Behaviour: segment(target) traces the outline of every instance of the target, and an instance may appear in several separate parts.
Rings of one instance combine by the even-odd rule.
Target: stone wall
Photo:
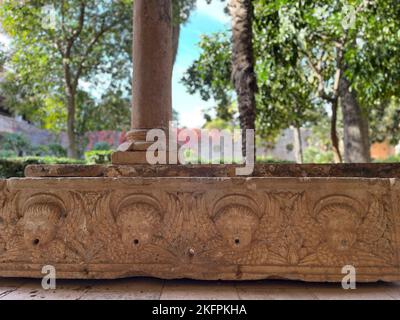
[[[257,148],[257,156],[262,157],[270,157],[276,159],[296,162],[296,145],[294,132],[294,128],[289,128],[282,131],[281,136],[277,140],[273,147],[261,147]],[[301,128],[302,140],[303,151],[308,147],[307,139],[311,134],[309,130]]]
[[[4,133],[19,133],[23,134],[31,141],[32,145],[36,145],[52,143],[57,141],[56,136],[45,130],[39,129],[33,125],[23,120],[20,120],[2,115],[0,115],[0,135]]]

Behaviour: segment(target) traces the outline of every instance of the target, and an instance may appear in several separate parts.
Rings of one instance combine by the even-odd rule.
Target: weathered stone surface
[[[132,128],[134,132],[141,129],[149,129],[160,128],[167,129],[172,118],[172,65],[173,61],[172,38],[172,4],[171,0],[139,0],[134,2],[134,9],[133,64],[134,75],[132,84],[134,101],[132,105]],[[145,135],[140,138],[135,140],[145,141]]]
[[[25,173],[27,177],[113,177],[236,177],[235,170],[238,166],[232,165],[151,165],[146,164],[142,165],[110,165],[106,166],[94,165],[85,166],[81,165],[31,165],[26,168]],[[400,164],[307,164],[303,165],[295,164],[256,164],[252,177],[350,177],[373,178],[400,178]],[[141,157],[145,160],[145,154]]]
[[[274,178],[264,177],[242,178],[161,177],[157,178],[29,178],[0,181],[0,276],[41,277],[42,266],[55,265],[58,278],[112,278],[147,275],[162,278],[225,279],[239,280],[269,278],[299,279],[309,281],[341,281],[343,276],[341,272],[343,266],[352,265],[356,267],[358,281],[400,280],[399,244],[399,183],[397,179],[345,178]]]
[[[146,156],[147,152],[143,151],[135,151],[131,152],[117,151],[112,154],[112,162],[118,164],[123,164],[121,165],[133,163],[138,164],[147,164],[148,162]]]

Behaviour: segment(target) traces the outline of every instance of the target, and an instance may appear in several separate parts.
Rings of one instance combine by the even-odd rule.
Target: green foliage
[[[240,129],[238,123],[235,121],[234,120],[228,121],[218,117],[213,119],[208,119],[203,127],[204,129],[209,130],[217,129],[218,130],[227,130],[231,131],[234,129]]]
[[[10,150],[0,150],[0,159],[11,158],[17,157],[17,155],[14,151]]]
[[[333,163],[334,161],[334,154],[332,151],[328,150],[322,151],[322,150],[315,147],[309,147],[305,149],[304,154],[304,163],[313,163],[317,164],[326,163]]]
[[[91,151],[85,152],[85,159],[87,164],[106,164],[111,163],[111,156],[113,152],[112,150],[93,150]]]
[[[343,52],[342,71],[350,81],[364,112],[370,116],[372,141],[379,141],[386,136],[393,141],[398,140],[400,136],[398,113],[399,103],[392,103],[394,97],[399,97],[400,70],[398,66],[400,62],[400,2],[393,0],[369,1],[359,0],[339,1],[335,0],[303,1],[292,0],[278,1],[254,0],[254,50],[259,91],[257,98],[257,131],[271,142],[283,129],[292,125],[297,127],[319,125],[321,119],[329,117],[325,96],[333,97],[334,93],[334,84],[339,51]],[[198,92],[205,101],[213,97],[216,102],[217,116],[226,120],[232,116],[227,110],[231,104],[233,90],[231,82],[231,46],[228,34],[217,34],[203,38],[199,45],[201,50],[200,57],[190,66],[182,80],[190,93]],[[349,12],[355,14],[354,25],[347,23]]]
[[[395,156],[391,156],[384,160],[374,160],[374,162],[379,163],[399,163],[400,161],[400,155],[393,155]]]
[[[64,158],[68,155],[66,151],[60,144],[52,143],[45,145],[40,145],[32,146],[27,137],[22,134],[18,133],[7,133],[0,137],[1,146],[0,153],[0,158],[7,158],[25,155],[26,156],[49,157],[55,157]]]
[[[26,165],[21,161],[13,160],[9,160],[0,158],[0,178],[22,177],[24,177],[24,172]]]
[[[231,80],[231,58],[232,54],[231,45],[229,37],[226,33],[217,33],[210,36],[203,36],[199,44],[201,51],[200,57],[188,68],[182,80],[190,94],[194,94],[198,92],[204,101],[208,101],[212,98],[217,102],[216,108],[218,117],[227,120],[232,119],[233,115],[227,107],[232,105],[233,87]]]
[[[67,156],[67,150],[59,144],[55,143],[53,143],[48,145],[49,152],[48,155],[55,157],[62,158],[66,158]]]
[[[92,150],[95,151],[107,151],[111,150],[111,145],[110,147],[109,143],[102,141],[103,142],[99,142],[95,143]]]
[[[122,122],[119,117],[114,115],[129,114],[129,104],[124,97],[130,97],[131,70],[132,18],[132,0],[70,0],[66,1],[44,0],[29,0],[25,1],[3,0],[0,9],[0,22],[11,40],[11,51],[6,64],[8,68],[1,90],[6,100],[6,105],[15,113],[23,115],[29,120],[45,128],[58,132],[67,129],[67,116],[72,117],[75,128],[69,130],[79,137],[96,121],[97,127],[102,126],[101,130],[117,127],[116,122],[125,125],[129,116]],[[97,92],[106,92],[106,96],[99,99],[90,93]]]
[[[198,0],[173,0],[172,3],[173,3],[174,23],[177,24],[181,24],[186,22],[189,18],[191,13],[195,7],[196,5],[196,1]]]
[[[299,126],[305,123],[315,122],[317,118],[325,115],[319,104],[312,103],[313,95],[312,86],[308,83],[300,62],[291,56],[284,64],[281,60],[281,56],[276,54],[271,46],[271,41],[265,41],[266,34],[264,29],[254,36],[256,68],[259,91],[257,95],[257,131],[264,138],[271,141],[284,129],[292,125]],[[190,94],[199,93],[203,100],[207,101],[213,98],[216,102],[217,117],[226,121],[233,120],[236,110],[231,108],[234,95],[231,79],[231,61],[232,57],[231,44],[227,33],[218,33],[210,36],[204,36],[199,45],[201,49],[200,57],[189,67],[182,80]],[[208,122],[212,121],[206,116]],[[288,49],[288,54],[292,52]]]
[[[371,138],[372,142],[382,142],[386,140],[393,145],[397,145],[400,140],[400,97],[393,97],[375,106],[371,111],[369,115],[370,121],[371,134]]]
[[[28,153],[31,149],[31,145],[27,138],[22,134],[16,133],[5,133],[0,139],[1,145],[1,149],[5,151],[12,152],[17,155],[23,155]]]
[[[257,163],[262,164],[266,164],[273,163],[271,164],[277,163],[275,164],[284,163],[288,164],[292,163],[296,163],[292,161],[291,161],[276,159],[272,157],[268,156],[266,157],[257,157],[256,162]]]
[[[25,157],[19,158],[0,159],[0,178],[23,177],[26,166],[36,164],[83,164],[86,162],[73,159],[66,158],[44,157]]]
[[[130,125],[132,49],[132,0],[64,0],[26,0],[22,1],[4,0],[0,7],[0,23],[11,40],[11,52],[5,52],[0,49],[0,66],[4,60],[8,67],[0,88],[6,100],[5,104],[13,113],[22,115],[28,120],[48,130],[58,132],[67,130],[82,144],[82,138],[85,132],[97,130],[128,130]],[[196,4],[196,0],[173,0],[174,12],[174,22],[178,24],[185,23]],[[67,126],[68,115],[74,124]],[[101,97],[97,96],[97,92],[105,92]]]
[[[52,143],[52,144],[47,145],[43,145],[33,146],[29,154],[40,157],[49,157],[66,158],[67,156],[67,152],[65,148],[64,148],[59,144]]]
[[[49,154],[49,149],[47,145],[40,145],[32,147],[30,154],[30,155],[39,157],[48,156]]]

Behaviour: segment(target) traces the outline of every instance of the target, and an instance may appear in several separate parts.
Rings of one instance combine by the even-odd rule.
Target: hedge
[[[27,166],[33,164],[85,164],[85,160],[77,160],[68,158],[46,157],[24,157],[22,158],[10,158],[0,159],[0,178],[24,177],[24,171]]]
[[[77,160],[68,158],[46,157],[30,157],[0,158],[0,178],[24,177],[24,173],[26,166],[33,164],[106,164],[111,162],[111,157],[112,151],[90,151],[85,153],[85,160]],[[267,158],[257,158],[257,163],[293,163],[289,161],[284,161]]]
[[[85,152],[85,159],[87,164],[106,164],[111,163],[111,156],[113,152],[112,150],[93,150],[91,151]]]

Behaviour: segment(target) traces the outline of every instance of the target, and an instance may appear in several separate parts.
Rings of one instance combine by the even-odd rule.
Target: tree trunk
[[[303,147],[302,138],[301,129],[299,126],[295,126],[294,128],[293,126],[294,138],[294,148],[295,152],[296,160],[297,163],[302,164],[304,163],[304,158]]]
[[[339,140],[337,132],[337,119],[338,101],[338,97],[335,97],[334,101],[332,103],[332,108],[331,129],[331,133],[330,131],[331,136],[331,140],[334,153],[335,161],[335,163],[342,163],[343,161],[339,146]]]
[[[252,22],[253,14],[253,6],[251,0],[230,0],[229,7],[232,20],[232,40],[233,44],[232,77],[233,82],[238,98],[239,115],[241,129],[243,130],[243,144],[242,146],[243,154],[246,155],[246,129],[255,129],[256,109],[256,104],[255,95],[257,91],[257,81],[254,69],[253,40]],[[255,145],[255,141],[252,145]]]
[[[68,157],[76,159],[78,156],[76,141],[75,128],[75,116],[76,110],[75,93],[71,90],[67,89],[66,91],[67,99],[67,128],[68,146],[67,150],[68,154]]]
[[[349,81],[343,73],[343,75],[340,80],[339,91],[340,100],[343,114],[344,132],[344,160],[348,163],[366,163],[371,161],[370,156],[370,151],[368,119],[364,115],[358,102],[356,94],[354,90],[351,90]]]
[[[180,29],[180,24],[174,24],[173,29],[173,62],[172,67],[175,64],[178,52],[179,47]]]
[[[64,57],[63,63],[64,73],[64,89],[66,101],[67,115],[67,134],[68,142],[67,151],[68,157],[76,159],[78,158],[75,130],[75,124],[76,102],[76,93],[78,85],[77,81],[74,82],[71,72],[71,68],[68,62],[70,59],[69,51]]]

